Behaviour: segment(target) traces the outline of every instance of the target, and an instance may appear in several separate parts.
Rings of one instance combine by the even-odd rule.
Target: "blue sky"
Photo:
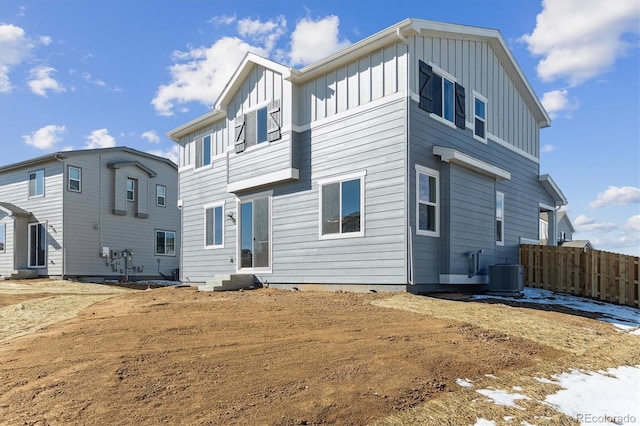
[[[0,0],[0,166],[61,150],[125,146],[176,159],[176,146],[164,134],[208,111],[247,50],[298,69],[409,17],[499,29],[528,80],[552,118],[552,127],[541,130],[541,173],[549,173],[570,201],[566,209],[577,231],[573,239],[588,239],[599,249],[640,256],[640,2],[636,0],[443,0],[365,1],[333,0],[311,1],[119,0]]]

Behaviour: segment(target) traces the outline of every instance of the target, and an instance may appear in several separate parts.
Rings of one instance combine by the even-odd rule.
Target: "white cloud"
[[[600,223],[596,222],[595,219],[588,217],[584,215],[580,215],[574,220],[574,225],[575,229],[579,232],[600,231],[607,232],[613,230],[618,226],[614,223],[606,222]]]
[[[217,26],[224,25],[230,25],[236,22],[236,16],[234,15],[219,15],[221,16],[216,16],[211,18],[206,22],[211,23]]]
[[[30,70],[28,84],[33,93],[45,97],[47,96],[47,91],[62,92],[66,91],[66,89],[50,75],[56,72],[55,68],[44,66],[40,66]]]
[[[541,152],[544,153],[549,153],[554,151],[554,146],[550,144],[546,144],[541,148]]]
[[[103,81],[99,79],[94,79],[90,74],[85,72],[84,74],[83,72],[82,78],[87,82],[96,85],[100,87],[105,87],[106,83]]]
[[[544,93],[542,97],[541,102],[552,119],[556,118],[561,111],[571,111],[576,110],[579,106],[578,100],[574,99],[570,100],[568,90],[564,89],[565,90],[554,90]]]
[[[237,26],[240,36],[247,38],[264,46],[264,48],[267,52],[271,52],[279,39],[286,31],[286,21],[285,17],[281,15],[276,20],[263,22],[258,20],[246,19],[239,20]]]
[[[629,218],[623,227],[624,230],[637,233],[640,232],[640,215],[636,215]]]
[[[350,41],[346,40],[339,41],[339,17],[332,15],[315,21],[309,18],[305,18],[298,22],[294,31],[291,36],[291,51],[289,55],[290,59],[291,65],[306,65],[326,57],[350,45]]]
[[[153,143],[155,144],[160,143],[160,138],[154,130],[150,130],[152,131],[147,131],[143,133],[142,132],[141,138],[146,139],[149,143]]]
[[[178,146],[179,145],[175,144],[168,150],[161,150],[163,149],[153,150],[147,151],[147,153],[169,159],[175,163],[177,164],[178,163],[179,153]]]
[[[0,24],[0,93],[12,91],[12,85],[9,78],[9,73],[11,68],[21,63],[28,57],[29,53],[33,47],[33,43],[28,39],[25,32],[22,28],[8,24]]]
[[[609,186],[605,191],[598,194],[596,199],[589,204],[589,208],[596,209],[610,205],[627,205],[633,203],[640,203],[640,188],[629,186],[619,187],[613,186]]]
[[[67,130],[65,126],[51,125],[47,125],[33,132],[29,135],[24,135],[22,136],[26,144],[44,150],[53,148],[56,144],[62,140],[61,135],[65,134]]]
[[[526,42],[531,53],[542,57],[537,67],[538,76],[544,81],[554,81],[558,79],[566,79],[573,87],[612,69],[617,58],[624,56],[635,45],[624,39],[629,33],[636,34],[640,33],[638,22],[640,18],[640,9],[637,0],[622,0],[610,1],[602,0],[585,2],[581,0],[543,0],[543,11],[536,17],[536,27],[532,33],[523,35],[521,39]]]
[[[90,149],[116,147],[116,140],[109,134],[107,128],[95,130],[87,137],[87,143],[85,144],[85,148]]]
[[[46,46],[50,45],[52,42],[52,38],[49,36],[41,36],[39,39],[39,43]]]
[[[262,56],[268,56],[266,50],[251,45],[238,38],[232,37],[224,37],[208,47],[193,48],[187,52],[178,51],[174,53],[173,58],[178,62],[169,68],[172,81],[168,84],[160,86],[151,102],[158,114],[168,116],[174,115],[174,108],[192,101],[196,101],[206,105],[213,105],[246,53],[252,52]]]

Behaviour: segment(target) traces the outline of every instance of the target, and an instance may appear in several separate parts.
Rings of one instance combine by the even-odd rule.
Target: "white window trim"
[[[125,197],[127,202],[135,202],[136,200],[136,179],[127,177],[126,180],[126,186],[125,188],[126,192]],[[133,182],[132,199],[129,199],[129,193],[128,184],[130,181]]]
[[[246,115],[250,113],[255,111],[257,117],[257,111],[263,108],[267,108],[267,126],[269,118],[268,116],[269,112],[269,106],[272,101],[270,100],[266,100],[255,105],[248,109],[243,111],[242,113],[246,118]],[[250,152],[263,147],[270,146],[272,142],[278,142],[276,141],[269,141],[267,137],[267,140],[259,143],[258,144],[257,139],[255,144],[251,146],[247,146],[243,152]],[[255,133],[257,138],[257,125],[258,123],[256,118],[256,126]],[[246,119],[245,124],[246,126]],[[246,132],[245,135],[246,138]]]
[[[365,200],[366,170],[338,176],[321,179],[317,180],[318,188],[319,205],[318,218],[318,234],[320,240],[327,240],[349,238],[357,238],[365,236]],[[360,188],[360,214],[360,232],[341,233],[341,228],[339,233],[327,234],[322,234],[322,225],[323,221],[322,214],[323,210],[322,197],[322,186],[325,185],[335,183],[340,183],[356,179],[360,179],[361,183]],[[340,197],[340,204],[342,201],[342,197]]]
[[[472,89],[473,101],[473,110],[472,125],[471,127],[473,138],[477,140],[486,144],[488,136],[487,120],[488,112],[488,99],[484,96]],[[475,103],[476,99],[483,101],[485,105],[485,115],[484,119],[477,117],[475,108]],[[475,122],[476,118],[478,118],[484,122],[484,138],[479,137],[475,133]]]
[[[156,184],[156,206],[161,207],[166,207],[167,205],[167,189],[166,185],[164,185]],[[158,196],[158,188],[160,187],[164,188],[164,204],[160,204],[158,201],[159,197]]]
[[[455,84],[458,83],[458,79],[457,79],[452,75],[429,60],[427,65],[431,66],[433,72],[439,75],[440,77],[445,78],[450,81],[454,84],[453,105],[454,110],[453,121],[450,121],[444,118],[444,88],[441,84],[442,94],[442,111],[443,117],[433,113],[429,113],[430,117],[452,128],[456,129],[455,120]]]
[[[422,166],[418,164],[415,164],[416,175],[415,176],[415,196],[416,200],[415,205],[415,219],[416,235],[435,237],[440,237],[440,182],[439,171]],[[436,178],[436,193],[435,212],[436,218],[435,231],[420,230],[419,225],[419,207],[420,203],[419,184],[419,174],[424,174]]]
[[[224,201],[220,202],[210,203],[203,206],[203,222],[204,228],[203,237],[203,247],[206,249],[215,249],[224,248],[225,242],[225,202]],[[206,214],[207,210],[211,208],[215,209],[217,207],[222,207],[222,243],[218,245],[215,244],[211,245],[207,245]],[[215,241],[215,234],[213,237],[213,241]],[[214,231],[215,229],[215,222],[214,224]],[[215,221],[215,215],[214,218]]]
[[[500,235],[502,236],[502,241],[497,241],[496,239],[496,245],[500,246],[504,246],[505,234],[504,235],[505,215],[505,194],[502,192],[496,191],[496,205],[497,203],[497,199],[500,198],[502,199],[502,217],[498,219],[497,212],[497,208],[496,211],[495,218],[496,226],[497,228],[497,220],[501,218],[501,231]],[[497,236],[497,231],[496,234]]]
[[[80,167],[72,166],[69,165],[67,169],[67,190],[71,192],[81,193],[82,191],[82,170]],[[76,169],[80,172],[80,176],[77,180],[79,184],[79,189],[77,190],[71,188],[71,184],[72,178],[71,180],[70,170],[72,169]],[[74,181],[77,179],[73,179]]]
[[[0,248],[0,253],[5,253],[6,251],[7,238],[6,229],[6,224],[4,223],[0,223],[0,230],[1,228],[4,232],[0,235],[3,235],[4,236],[4,240],[0,240],[3,244],[2,248]]]
[[[34,198],[41,198],[45,196],[46,192],[46,178],[45,169],[37,169],[39,170],[34,170],[29,172],[28,175],[28,182],[27,180],[28,189],[27,187],[28,193],[28,197],[29,199]],[[32,174],[35,174],[39,172],[42,172],[43,177],[42,184],[42,194],[31,195],[30,192],[30,183],[31,179],[30,178]]]
[[[155,229],[154,232],[154,252],[155,256],[160,256],[175,257],[177,254],[177,247],[176,247],[178,240],[178,236],[176,231],[170,230],[159,229]],[[157,252],[157,232],[161,232],[165,233],[165,252],[166,250],[166,233],[170,232],[174,234],[174,253],[172,254],[160,253]]]
[[[268,190],[260,193],[238,196],[236,199],[236,259],[236,273],[243,274],[259,273],[264,274],[271,274],[273,270],[273,202],[273,190]],[[243,202],[257,200],[255,199],[268,198],[269,202],[269,267],[247,268],[241,267],[242,246],[240,237],[241,233],[241,229],[240,204]]]
[[[34,222],[28,224],[28,234],[27,238],[28,242],[28,259],[27,257],[28,268],[35,269],[40,269],[48,267],[47,266],[48,250],[48,233],[47,231],[48,227],[47,222]],[[30,237],[31,235],[31,226],[41,225],[45,228],[44,255],[44,265],[31,265],[31,256],[32,242]]]

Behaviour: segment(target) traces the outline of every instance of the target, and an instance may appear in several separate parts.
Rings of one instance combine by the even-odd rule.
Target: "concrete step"
[[[37,278],[38,276],[37,270],[33,269],[21,269],[17,270],[4,271],[0,275],[1,278],[7,280],[11,280],[26,279]]]
[[[233,275],[217,275],[212,279],[207,281],[205,285],[198,286],[198,291],[236,291],[241,289],[256,288],[255,275],[239,274],[235,274]]]

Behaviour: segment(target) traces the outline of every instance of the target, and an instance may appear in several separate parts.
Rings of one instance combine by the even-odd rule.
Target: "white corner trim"
[[[231,193],[272,183],[280,182],[281,181],[295,179],[295,180],[299,179],[299,170],[294,168],[288,168],[286,169],[262,175],[232,183],[227,184],[227,192]]]
[[[481,173],[492,177],[498,180],[511,180],[511,173],[507,171],[478,159],[451,148],[446,148],[438,146],[433,146],[433,154],[441,157],[442,161],[458,164]]]
[[[439,283],[442,284],[488,284],[489,280],[488,275],[475,275],[471,277],[467,275],[457,274],[439,274]]]

